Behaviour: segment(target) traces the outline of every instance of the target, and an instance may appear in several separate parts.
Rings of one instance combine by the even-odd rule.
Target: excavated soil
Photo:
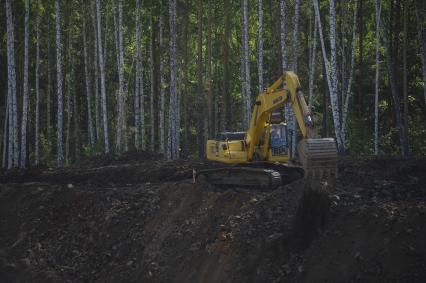
[[[90,159],[58,172],[38,167],[25,171],[0,172],[0,282],[425,282],[426,271],[426,158],[404,160],[387,157],[344,158],[340,161],[338,179],[334,182],[310,182],[300,180],[272,191],[258,191],[239,188],[217,188],[205,183],[192,184],[192,170],[209,166],[198,162],[182,161],[175,162],[161,160],[160,156],[144,153],[115,157]]]

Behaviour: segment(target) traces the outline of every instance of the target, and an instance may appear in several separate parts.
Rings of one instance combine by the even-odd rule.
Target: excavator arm
[[[287,71],[268,88],[257,97],[252,113],[251,118],[250,126],[247,132],[246,141],[248,148],[247,156],[248,160],[252,159],[257,145],[267,122],[274,111],[283,107],[286,103],[290,103],[295,114],[299,128],[304,138],[310,138],[313,125],[313,120],[302,93],[301,90],[301,86],[297,75],[293,72]]]

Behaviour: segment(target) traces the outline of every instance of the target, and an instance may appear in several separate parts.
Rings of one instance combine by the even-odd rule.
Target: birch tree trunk
[[[258,0],[258,17],[259,21],[258,36],[258,93],[264,92],[263,91],[263,5],[262,0]]]
[[[169,0],[169,18],[170,38],[169,42],[170,54],[170,96],[169,113],[169,117],[171,117],[169,126],[170,130],[171,141],[170,148],[171,155],[171,159],[175,160],[179,158],[179,115],[179,108],[177,88],[176,73],[176,0]]]
[[[109,153],[108,127],[107,104],[106,97],[106,93],[104,63],[104,59],[102,45],[101,19],[100,6],[100,0],[96,0],[97,23],[98,47],[98,52],[99,64],[101,83],[101,97],[102,111],[103,121],[104,145],[104,149],[105,155]]]
[[[155,123],[154,102],[154,97],[155,91],[154,86],[155,81],[154,64],[155,64],[154,59],[154,31],[153,18],[151,15],[151,24],[150,45],[150,81],[151,79],[150,86],[150,143],[151,151],[154,152],[155,150]]]
[[[166,153],[165,140],[165,110],[164,112],[165,106],[164,79],[164,70],[163,55],[164,57],[163,50],[163,17],[160,13],[159,20],[159,61],[160,67],[159,65],[160,79],[160,94],[159,117],[159,130],[160,152],[164,154]]]
[[[83,7],[84,1],[81,2],[82,8],[82,14],[83,12],[82,21],[83,51],[84,62],[85,82],[86,91],[87,109],[88,130],[89,142],[90,146],[93,147],[95,143],[94,134],[93,122],[92,111],[92,104],[91,89],[92,89],[90,76],[89,73],[87,45],[86,24],[86,19],[84,13],[84,5]]]
[[[46,113],[46,136],[48,149],[47,152],[47,160],[50,160],[50,154],[52,142],[51,141],[51,92],[52,88],[51,81],[51,62],[50,64],[51,56],[51,43],[50,39],[51,31],[50,25],[51,23],[50,18],[49,16],[48,23],[48,30],[47,51],[46,61],[47,69],[47,92]]]
[[[379,94],[380,72],[380,50],[379,52],[380,46],[380,23],[381,5],[380,0],[375,0],[376,21],[376,25],[375,60],[376,65],[375,76],[375,95],[374,118],[375,116],[374,123],[374,152],[377,156],[379,152],[379,115],[378,108]]]
[[[8,72],[8,96],[7,101],[8,105],[9,127],[8,152],[8,169],[14,167],[18,167],[19,163],[19,152],[18,131],[17,114],[16,91],[16,73],[15,62],[14,33],[13,20],[12,9],[11,5],[10,0],[6,0],[5,3],[6,7],[7,35],[7,50]]]
[[[295,5],[295,13],[293,19],[293,23],[292,46],[292,70],[297,73],[298,66],[297,65],[297,55],[298,33],[299,27],[300,5],[300,0],[296,0]],[[296,121],[294,112],[292,108],[290,108],[289,115],[290,128],[291,136],[291,157],[294,158],[296,154],[297,136]]]
[[[197,81],[198,85],[197,106],[197,128],[198,136],[197,134],[198,156],[200,160],[204,158],[205,145],[204,144],[204,128],[203,118],[204,112],[204,97],[203,74],[203,38],[203,24],[202,20],[203,14],[203,0],[198,0],[197,5],[197,30],[198,34],[197,43]]]
[[[62,81],[62,56],[61,51],[62,53],[61,40],[61,28],[60,5],[60,0],[56,0],[55,4],[56,18],[56,51],[57,73],[57,127],[56,131],[57,145],[57,167],[59,168],[63,166],[63,158],[64,160],[63,153],[63,104]]]
[[[286,19],[286,7],[285,0],[280,0],[280,38],[281,58],[281,67],[282,65],[281,71],[283,72],[287,70],[286,51],[286,23],[285,25]]]
[[[211,0],[208,0],[207,19],[207,28],[206,51],[206,62],[207,60],[206,69],[206,79],[207,97],[208,125],[207,129],[208,135],[205,137],[214,137],[214,100],[212,86],[212,9]]]
[[[344,153],[344,146],[341,138],[340,119],[338,98],[337,79],[336,49],[335,36],[334,9],[334,0],[330,0],[330,34],[331,56],[331,62],[329,63],[327,59],[327,54],[325,49],[325,45],[323,36],[319,10],[318,0],[313,0],[314,7],[317,20],[320,38],[322,52],[325,68],[328,88],[329,90],[332,109],[334,126],[337,146],[339,153]]]
[[[231,13],[230,0],[224,0],[225,26],[223,46],[223,82],[222,101],[223,99],[222,105],[220,121],[220,130],[223,131],[226,129],[229,129],[229,122],[231,119],[230,114],[231,104],[231,100],[229,90],[229,58],[230,48],[231,26]]]
[[[125,109],[124,105],[125,101],[124,84],[124,62],[123,47],[122,24],[122,1],[120,0],[118,6],[118,22],[116,27],[118,39],[117,41],[118,45],[118,71],[119,83],[118,106],[117,133],[116,134],[116,148],[117,152],[123,152],[124,146],[123,142],[124,140],[124,136],[126,135],[125,130]]]
[[[40,54],[39,49],[40,33],[39,29],[40,23],[39,8],[40,4],[40,0],[37,0],[37,10],[38,12],[36,22],[36,45],[35,80],[35,91],[36,95],[35,112],[35,150],[34,148],[35,154],[35,166],[39,165],[40,157],[39,149],[39,145],[40,111],[40,103],[39,80],[39,76]]]
[[[24,33],[24,54],[23,89],[23,95],[22,110],[21,133],[21,147],[20,164],[20,168],[26,168],[27,151],[26,153],[27,147],[27,134],[28,112],[29,97],[28,90],[28,63],[29,57],[28,59],[29,39],[29,0],[25,0]]]
[[[71,105],[71,97],[73,80],[72,75],[73,77],[73,68],[74,60],[71,54],[72,44],[72,37],[70,29],[68,32],[68,59],[67,61],[69,69],[68,73],[66,75],[66,90],[67,88],[66,97],[66,108],[67,118],[66,123],[65,146],[65,161],[68,166],[70,162],[70,147],[71,119],[73,115]],[[70,23],[71,25],[71,20]]]
[[[93,52],[94,50],[93,57],[94,79],[94,90],[95,118],[95,122],[96,142],[98,143],[100,142],[101,130],[100,112],[99,108],[100,104],[99,87],[99,74],[98,70],[99,66],[98,59],[99,61],[98,50],[98,44],[97,25],[97,21],[96,17],[95,6],[91,6],[91,14],[93,30]]]
[[[386,56],[387,66],[391,90],[393,104],[396,121],[396,126],[398,130],[399,137],[402,155],[404,158],[408,156],[408,152],[405,151],[404,143],[406,138],[404,134],[403,125],[401,114],[400,103],[398,97],[398,89],[396,84],[396,80],[395,67],[392,58],[392,53],[383,23],[380,17],[380,29],[382,34],[382,38]]]
[[[312,50],[310,53],[310,57],[309,84],[308,105],[310,111],[312,110],[313,100],[313,96],[314,86],[313,84],[315,76],[316,55],[317,34],[318,32],[318,23],[316,18],[314,15],[313,41],[312,44]]]
[[[251,107],[251,91],[250,72],[249,49],[249,40],[248,27],[249,23],[248,6],[247,0],[243,0],[243,50],[244,72],[244,83],[243,106],[243,115],[242,126],[244,130],[248,129],[250,123]]]

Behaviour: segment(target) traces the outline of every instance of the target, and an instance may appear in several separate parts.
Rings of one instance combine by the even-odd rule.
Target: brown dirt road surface
[[[344,158],[340,161],[338,178],[334,184],[312,183],[300,180],[272,191],[257,191],[238,188],[217,188],[205,183],[192,184],[192,169],[206,166],[198,162],[161,160],[158,156],[146,154],[140,155],[133,154],[120,158],[102,158],[87,160],[58,172],[45,168],[0,173],[0,282],[425,282],[426,274],[426,159],[412,159],[404,160],[387,157]]]

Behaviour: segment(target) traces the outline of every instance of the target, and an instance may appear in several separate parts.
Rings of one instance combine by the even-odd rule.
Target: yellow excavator
[[[304,176],[308,177],[329,176],[335,174],[337,161],[336,141],[332,138],[313,138],[313,118],[306,104],[297,75],[293,72],[287,71],[267,89],[257,97],[252,111],[250,125],[247,132],[223,132],[218,134],[215,140],[207,140],[206,151],[207,159],[215,162],[216,166],[196,172],[196,177],[215,185],[224,185],[250,187],[266,189],[271,189],[283,184],[289,183]],[[287,126],[282,114],[285,104],[290,104],[294,112],[300,132],[303,137],[297,146],[297,152],[295,160],[291,158]]]

